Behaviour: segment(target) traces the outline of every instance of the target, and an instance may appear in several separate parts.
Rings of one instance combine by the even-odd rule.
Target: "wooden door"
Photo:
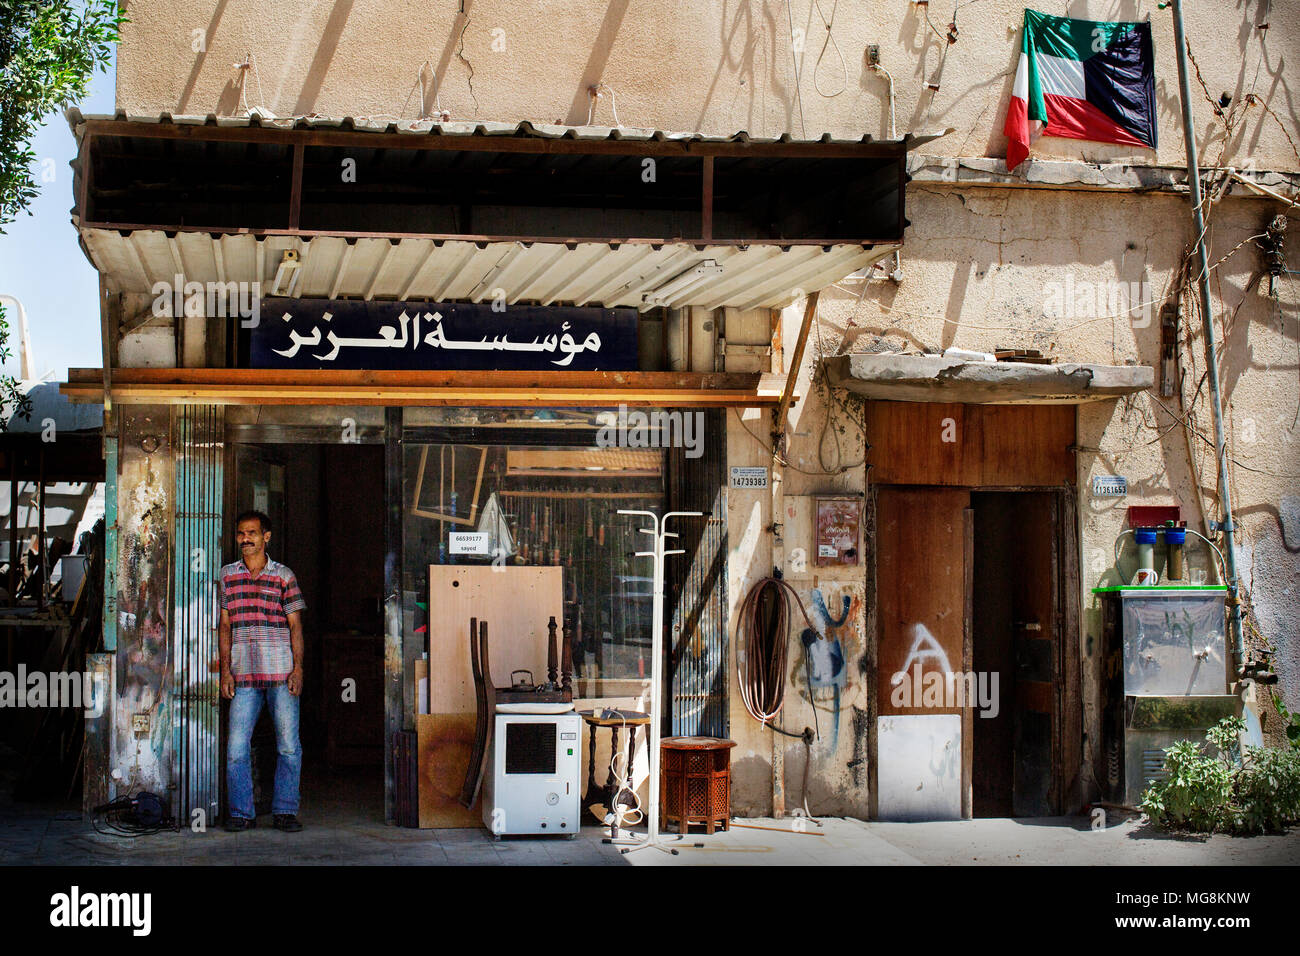
[[[876,562],[877,584],[877,814],[880,819],[955,819],[969,812],[969,729],[963,732],[963,711],[949,691],[949,675],[965,672],[968,655],[967,625],[969,600],[969,493],[963,489],[881,487],[878,492]]]

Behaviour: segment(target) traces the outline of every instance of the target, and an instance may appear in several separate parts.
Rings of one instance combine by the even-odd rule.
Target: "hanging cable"
[[[813,77],[815,90],[825,98],[833,98],[843,92],[847,86],[847,70],[843,55],[833,37],[833,25],[839,1],[835,0],[830,18],[826,18],[821,8],[819,0],[814,0],[814,4],[826,30],[826,37],[814,67]],[[822,60],[825,56],[828,47],[833,47],[836,55],[839,59],[842,78],[841,88],[832,93],[828,93],[822,90],[819,80],[819,72]]]
[[[800,66],[797,54],[790,0],[786,0],[787,17],[791,40],[791,50],[795,84],[795,97],[800,118],[801,136],[807,137],[806,125],[804,119],[801,92]]]

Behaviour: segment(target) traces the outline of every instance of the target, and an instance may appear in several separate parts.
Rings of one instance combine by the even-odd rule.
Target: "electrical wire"
[[[613,806],[607,809],[606,821],[619,830],[640,824],[645,816],[640,797],[632,784],[632,766],[634,762],[634,755],[629,751],[620,753],[616,747],[611,757],[610,768],[615,780],[614,794],[612,800]],[[615,709],[615,713],[619,716],[624,739],[629,739],[626,732],[627,722],[626,716],[621,710]],[[619,798],[625,793],[629,794],[633,805],[625,809]],[[620,757],[622,766],[620,770]]]
[[[601,80],[593,87],[589,88],[589,112],[587,126],[593,125],[594,115],[597,100],[606,92],[610,93],[611,105],[615,126],[620,129],[625,128],[618,116],[616,102],[616,91]]]
[[[820,0],[814,0],[814,5],[825,26],[826,32],[826,37],[814,67],[814,86],[817,92],[825,98],[832,98],[843,93],[847,86],[847,67],[842,52],[833,38],[833,25],[838,5],[838,0],[834,0],[831,17],[827,19],[823,13],[821,7]],[[842,77],[841,87],[833,93],[827,93],[821,89],[818,76],[821,63],[828,47],[832,45],[839,59]]]
[[[125,796],[93,809],[92,826],[101,835],[135,838],[153,835],[172,828],[171,818],[162,817],[155,823],[140,823],[136,807],[136,797]]]
[[[739,609],[737,636],[737,668],[742,701],[751,717],[783,736],[801,739],[805,746],[805,760],[801,789],[804,816],[820,825],[808,808],[808,780],[812,758],[812,743],[820,733],[806,726],[800,735],[779,727],[775,720],[784,707],[785,679],[788,657],[790,602],[792,598],[809,629],[815,631],[799,596],[789,584],[777,577],[766,577],[755,583],[746,596]],[[809,685],[810,705],[817,721],[816,704],[812,699]]]
[[[807,134],[806,125],[804,118],[801,91],[801,83],[799,65],[796,55],[793,22],[790,0],[786,0],[787,18],[790,32],[792,61],[795,80],[795,95],[800,119],[801,135],[806,138]]]

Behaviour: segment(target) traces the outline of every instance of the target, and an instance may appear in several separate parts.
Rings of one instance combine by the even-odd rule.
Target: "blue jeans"
[[[227,776],[229,816],[249,819],[255,818],[251,769],[250,741],[264,702],[268,703],[276,732],[278,755],[272,810],[273,814],[297,814],[299,805],[299,783],[302,755],[299,739],[299,697],[290,694],[286,683],[269,688],[237,687],[229,709],[229,725],[227,755]]]

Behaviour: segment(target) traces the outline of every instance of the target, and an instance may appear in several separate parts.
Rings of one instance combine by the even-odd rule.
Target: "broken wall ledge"
[[[913,183],[926,183],[1021,188],[1058,188],[1088,190],[1112,190],[1124,192],[1164,192],[1184,196],[1188,192],[1186,167],[1110,163],[1100,164],[1078,160],[1064,161],[1027,159],[1013,172],[1008,171],[1004,160],[991,157],[950,157],[913,153],[908,156],[907,171]],[[1272,170],[1251,170],[1230,167],[1241,176],[1268,188],[1300,191],[1300,173]],[[1228,194],[1241,198],[1266,198],[1243,185],[1233,183]],[[1208,173],[1220,169],[1204,167]]]
[[[918,402],[955,402],[973,404],[1073,404],[1117,398],[1153,387],[1155,370],[1148,366],[1109,366],[1075,363],[1044,365],[1021,363],[982,363],[931,355],[880,355],[872,353],[851,353],[824,360],[831,384],[873,399]]]

